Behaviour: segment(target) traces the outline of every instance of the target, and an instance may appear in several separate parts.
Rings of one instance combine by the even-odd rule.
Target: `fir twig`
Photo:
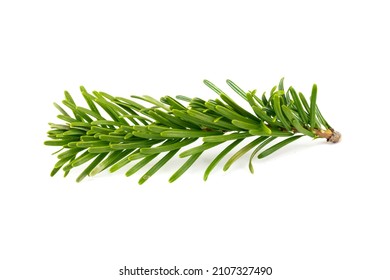
[[[69,112],[55,102],[54,105],[60,113],[57,117],[64,122],[60,124],[49,123],[48,139],[44,145],[61,147],[57,154],[58,161],[51,172],[52,177],[62,168],[66,175],[75,167],[89,163],[77,179],[78,182],[86,177],[95,175],[107,169],[113,172],[133,162],[138,161],[126,172],[127,176],[133,175],[146,165],[154,160],[155,164],[140,178],[139,184],[144,183],[180,151],[179,157],[188,157],[186,161],[172,176],[169,181],[175,181],[206,151],[226,142],[230,144],[218,154],[205,171],[204,180],[208,178],[209,174],[222,159],[246,138],[253,138],[251,142],[236,151],[226,162],[223,169],[227,170],[237,159],[253,149],[248,168],[253,173],[253,159],[257,153],[259,159],[269,155],[303,136],[314,138],[325,138],[328,142],[337,143],[342,135],[335,131],[324,118],[317,105],[317,86],[313,85],[309,103],[302,93],[297,94],[293,87],[284,90],[284,79],[281,79],[278,85],[272,89],[268,98],[264,94],[258,98],[255,90],[246,92],[229,79],[226,83],[247,103],[249,110],[242,107],[223,91],[207,80],[203,81],[207,86],[218,94],[219,98],[205,101],[199,98],[191,98],[183,96],[172,97],[166,96],[159,101],[149,96],[132,96],[133,99],[112,96],[106,93],[93,91],[91,95],[84,87],[79,88],[89,108],[79,107],[70,94],[65,91],[65,99],[62,103],[71,111]],[[186,148],[201,137],[203,144],[194,147]],[[283,139],[270,147],[269,143],[279,138]],[[164,154],[161,159],[156,159],[160,154]],[[136,102],[140,99],[145,105]]]

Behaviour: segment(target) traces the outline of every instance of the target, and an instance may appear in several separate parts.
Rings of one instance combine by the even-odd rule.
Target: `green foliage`
[[[180,151],[179,158],[187,158],[183,165],[168,180],[172,182],[179,178],[205,151],[227,143],[206,169],[204,176],[205,181],[214,167],[246,138],[253,138],[232,154],[225,163],[223,169],[227,170],[235,161],[252,150],[249,163],[249,169],[253,173],[253,159],[258,154],[258,158],[263,158],[269,155],[303,136],[330,138],[324,131],[333,131],[320,112],[317,103],[317,85],[313,86],[309,104],[302,93],[297,94],[291,86],[286,92],[283,79],[273,88],[268,97],[264,94],[259,98],[256,94],[256,90],[246,92],[229,79],[226,83],[244,100],[247,109],[241,106],[224,92],[209,81],[203,82],[217,94],[219,98],[207,100],[182,96],[175,98],[167,96],[157,100],[149,96],[134,96],[130,99],[112,96],[103,92],[88,93],[84,86],[80,89],[88,107],[79,107],[67,91],[63,103],[69,109],[67,110],[56,103],[53,104],[61,114],[57,117],[64,122],[60,124],[49,123],[48,139],[44,144],[50,146],[58,146],[62,148],[56,153],[58,160],[51,173],[52,177],[62,168],[66,175],[75,167],[88,164],[77,179],[78,182],[86,177],[95,175],[107,169],[113,172],[136,161],[126,172],[126,176],[133,175],[149,163],[155,162],[144,174],[139,181],[139,185],[145,182]],[[200,138],[204,139],[202,144],[188,147]],[[283,139],[270,147],[268,143],[281,138]]]

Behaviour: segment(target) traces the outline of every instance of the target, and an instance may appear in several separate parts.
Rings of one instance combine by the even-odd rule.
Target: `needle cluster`
[[[84,87],[80,88],[87,105],[86,107],[78,106],[70,94],[65,91],[65,98],[62,102],[66,109],[55,103],[53,104],[60,112],[58,119],[63,120],[61,124],[50,123],[49,138],[44,144],[51,146],[61,146],[60,150],[56,152],[58,160],[51,173],[53,177],[61,168],[66,176],[73,168],[88,163],[77,179],[78,182],[86,177],[95,175],[107,169],[113,172],[125,166],[132,165],[125,174],[129,176],[136,173],[151,161],[155,164],[140,177],[139,184],[144,183],[178,153],[180,158],[187,158],[184,163],[168,180],[172,182],[179,178],[205,151],[227,143],[206,168],[204,175],[205,181],[218,163],[234,150],[222,167],[225,171],[237,160],[250,151],[249,168],[253,174],[252,160],[256,157],[260,159],[269,155],[304,136],[315,138],[324,138],[333,143],[339,142],[340,134],[332,129],[321,113],[317,105],[317,87],[314,83],[309,101],[301,92],[297,93],[293,87],[284,90],[283,78],[280,83],[267,94],[257,95],[255,90],[246,92],[230,80],[226,82],[236,94],[245,101],[246,109],[209,81],[205,80],[204,83],[217,94],[219,98],[207,100],[182,96],[173,97],[167,96],[157,100],[149,96],[114,97],[106,93],[95,91],[88,93]],[[248,137],[251,141],[243,145],[239,144]],[[203,141],[198,145],[190,145],[200,139]]]

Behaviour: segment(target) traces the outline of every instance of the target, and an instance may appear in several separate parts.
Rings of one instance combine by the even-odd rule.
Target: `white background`
[[[389,143],[388,86],[390,57],[389,29],[390,23],[386,1],[179,1],[0,1],[1,176],[0,203],[0,279],[153,279],[146,277],[126,277],[117,275],[122,266],[201,268],[210,270],[214,266],[271,266],[274,274],[267,279],[390,279],[389,181],[388,176]],[[245,89],[270,90],[283,75],[287,84],[294,86],[308,95],[313,82],[318,83],[318,102],[326,118],[344,137],[340,144],[332,145],[320,141],[302,140],[264,160],[255,162],[255,174],[251,175],[247,167],[247,158],[243,158],[225,174],[219,165],[205,184],[202,179],[203,170],[218,150],[205,154],[178,182],[170,184],[166,181],[182,161],[175,159],[140,188],[137,184],[139,174],[128,178],[121,172],[89,178],[79,184],[75,183],[77,172],[64,179],[60,173],[52,179],[48,174],[55,162],[54,149],[43,146],[49,122],[55,121],[57,113],[51,102],[61,102],[65,88],[79,100],[78,87],[83,84],[88,90],[102,90],[117,96],[149,94],[156,97],[181,94],[206,98],[217,97],[201,82],[205,77],[228,91],[224,82],[228,77]],[[154,278],[155,279],[251,279],[256,277],[181,277]]]

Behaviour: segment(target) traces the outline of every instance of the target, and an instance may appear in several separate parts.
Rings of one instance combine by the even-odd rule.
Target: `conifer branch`
[[[317,104],[317,85],[313,85],[309,103],[301,92],[297,93],[292,86],[285,91],[283,78],[278,85],[273,88],[268,97],[264,94],[260,97],[256,95],[256,90],[246,92],[229,79],[227,83],[235,93],[245,100],[247,109],[240,105],[223,91],[207,80],[203,82],[217,94],[219,98],[207,100],[182,96],[173,97],[167,96],[157,100],[149,96],[132,96],[131,99],[120,97],[114,97],[106,93],[94,91],[90,93],[83,87],[79,87],[88,107],[77,106],[70,93],[65,91],[65,98],[62,103],[67,109],[54,103],[59,112],[58,118],[63,122],[59,124],[49,123],[48,139],[44,144],[50,146],[58,146],[62,148],[56,152],[58,160],[51,173],[52,177],[62,168],[65,176],[75,167],[89,163],[77,179],[78,182],[86,177],[95,175],[107,169],[113,172],[129,164],[133,164],[127,172],[126,176],[133,175],[150,162],[156,162],[139,180],[139,184],[144,183],[180,151],[179,157],[188,159],[168,180],[172,182],[179,178],[206,150],[218,148],[221,144],[229,143],[215,158],[206,169],[204,176],[205,181],[214,167],[246,138],[251,138],[251,142],[237,150],[226,162],[223,169],[227,170],[238,158],[253,150],[248,167],[253,174],[253,158],[257,155],[260,160],[304,136],[315,138],[323,138],[332,143],[338,143],[342,135],[333,129],[323,117]],[[201,138],[204,142],[196,146],[187,147]],[[278,139],[283,139],[273,145],[269,144]]]

